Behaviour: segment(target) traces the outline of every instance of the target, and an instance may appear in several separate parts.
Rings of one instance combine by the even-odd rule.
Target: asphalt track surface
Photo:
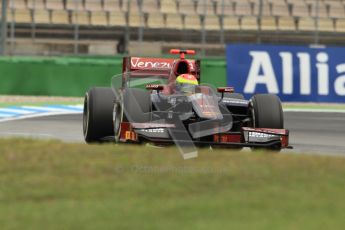
[[[299,112],[284,112],[285,123],[285,127],[290,130],[290,144],[295,148],[291,150],[285,150],[282,152],[289,152],[304,153],[345,155],[345,113]],[[7,137],[11,136],[28,137],[48,139],[52,138],[68,142],[83,142],[82,127],[82,114],[74,114],[72,115],[62,115],[41,117],[10,121],[0,123],[0,137]]]

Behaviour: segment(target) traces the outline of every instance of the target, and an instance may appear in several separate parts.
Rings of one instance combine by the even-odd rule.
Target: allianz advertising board
[[[240,44],[227,45],[227,82],[228,86],[234,86],[236,91],[244,94],[245,98],[250,98],[253,94],[260,93],[269,93],[276,94],[284,101],[325,102],[345,102],[345,48],[341,47],[317,48],[312,48],[305,46],[256,45]]]

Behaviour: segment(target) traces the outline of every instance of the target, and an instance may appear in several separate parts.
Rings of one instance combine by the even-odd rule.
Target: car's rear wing
[[[123,57],[123,68],[122,72],[125,73],[131,72],[131,76],[136,76],[137,72],[138,77],[151,74],[160,75],[163,77],[169,77],[171,69],[172,69],[174,62],[180,59],[168,58],[162,58],[140,57]],[[198,79],[200,79],[200,60],[186,59],[190,64],[191,71],[195,74]]]

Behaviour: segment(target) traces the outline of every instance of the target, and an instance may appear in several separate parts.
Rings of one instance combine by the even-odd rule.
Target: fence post
[[[259,9],[258,20],[257,18],[258,22],[258,27],[257,42],[259,45],[261,42],[261,24],[262,18],[263,4],[263,0],[260,0],[259,3]]]
[[[317,44],[319,43],[319,0],[316,0],[316,7],[315,11],[316,9],[315,24],[315,28],[314,39],[314,43]]]
[[[130,27],[129,29],[130,21],[130,1],[132,0],[129,0],[126,2],[127,6],[126,20],[125,33],[125,49],[127,54],[129,52],[128,47],[129,49],[130,37]]]
[[[32,26],[31,37],[33,41],[34,42],[35,42],[36,36],[36,18],[35,14],[36,8],[36,0],[33,0],[33,8],[34,9],[30,10],[30,13],[32,17]]]
[[[221,10],[220,21],[221,25],[220,23],[221,28],[220,35],[220,43],[223,44],[225,43],[224,34],[224,0],[222,0],[221,3]],[[217,7],[219,7],[218,4]]]
[[[139,10],[140,24],[138,34],[139,50],[138,48],[139,52],[139,55],[143,54],[142,53],[142,48],[141,50],[143,40],[144,18],[144,14],[142,8],[142,4],[144,3],[140,0],[134,4],[138,4]]]
[[[202,33],[202,47],[201,52],[202,56],[205,56],[206,52],[205,53],[206,40],[206,36],[205,21],[206,15],[207,17],[206,12],[207,12],[206,9],[207,5],[206,7],[206,0],[203,0],[203,14],[199,20],[201,19]],[[200,5],[200,2],[199,3]]]
[[[74,0],[74,4],[75,6],[76,12],[72,12],[72,14],[75,13],[75,17],[74,32],[74,55],[78,55],[79,53],[79,18],[78,20],[79,12],[79,4],[78,0]],[[73,18],[73,15],[72,16]]]
[[[14,15],[14,11],[13,0],[10,0],[10,10],[11,8],[10,12],[11,16],[10,29],[10,52],[9,50],[10,55],[13,55],[14,53],[15,35],[15,26]]]
[[[6,49],[7,30],[7,14],[6,16],[7,10],[7,0],[2,0],[2,4],[1,19],[1,29],[0,46],[0,55],[5,55]]]

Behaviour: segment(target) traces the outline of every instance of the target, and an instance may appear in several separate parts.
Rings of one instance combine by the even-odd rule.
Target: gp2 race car
[[[242,94],[235,93],[233,87],[220,87],[216,88],[210,85],[198,84],[189,92],[178,92],[175,81],[177,77],[183,74],[192,74],[200,84],[201,77],[200,68],[200,60],[185,59],[185,55],[191,55],[196,53],[192,50],[174,50],[170,53],[180,55],[179,59],[167,58],[124,57],[123,62],[123,73],[112,78],[112,87],[107,88],[99,87],[91,88],[86,94],[84,103],[83,122],[83,131],[86,143],[110,141],[125,143],[140,143],[147,142],[157,145],[161,145],[193,143],[198,146],[217,146],[241,148],[243,147],[262,148],[277,150],[284,148],[289,148],[289,131],[284,128],[283,112],[280,100],[276,95],[268,94],[256,94],[249,100],[245,100]]]

